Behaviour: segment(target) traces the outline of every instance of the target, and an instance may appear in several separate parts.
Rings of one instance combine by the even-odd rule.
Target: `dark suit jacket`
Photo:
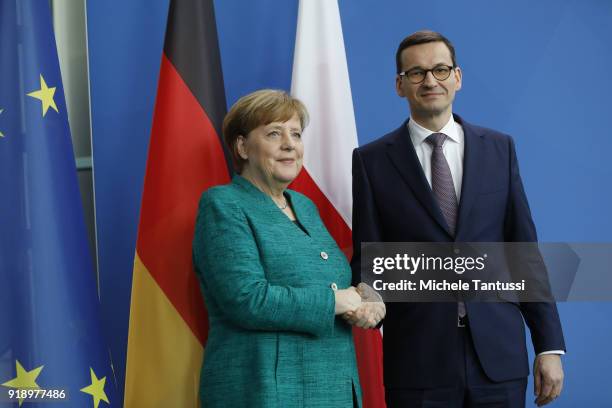
[[[461,124],[465,133],[464,171],[455,238],[451,235],[423,171],[410,138],[406,122],[394,131],[371,143],[356,149],[353,154],[353,283],[360,281],[360,242],[530,242],[538,240],[519,173],[515,149],[511,137],[496,131],[472,125],[455,116],[455,120]],[[457,303],[388,303],[383,336],[385,385],[389,388],[420,388],[452,386],[456,383],[461,355],[458,349]],[[492,381],[502,381],[524,377],[529,374],[523,318],[528,325],[536,353],[549,350],[565,350],[565,344],[555,303],[522,303],[514,302],[486,303],[466,302],[475,349],[486,374]]]

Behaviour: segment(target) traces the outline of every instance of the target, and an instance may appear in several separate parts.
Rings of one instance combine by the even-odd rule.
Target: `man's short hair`
[[[396,63],[397,75],[402,71],[402,66],[401,55],[404,50],[409,47],[422,44],[434,42],[443,42],[450,51],[453,67],[456,66],[455,49],[451,42],[443,35],[437,32],[426,30],[422,30],[414,33],[403,39],[399,45],[396,54]]]
[[[251,131],[260,126],[275,122],[284,122],[291,119],[294,114],[299,118],[302,130],[306,127],[309,117],[306,108],[302,102],[281,90],[267,89],[262,89],[242,97],[234,104],[224,119],[222,129],[223,137],[232,157],[235,170],[240,174],[246,162],[237,152],[237,138],[242,135],[246,138]]]

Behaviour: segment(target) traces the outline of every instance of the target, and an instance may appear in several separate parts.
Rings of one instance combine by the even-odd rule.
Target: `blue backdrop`
[[[612,34],[612,3],[599,0],[555,0],[496,2],[472,0],[467,8],[456,2],[439,0],[424,2],[353,0],[339,0],[359,139],[361,145],[400,125],[409,112],[405,101],[397,97],[394,90],[394,55],[398,42],[406,35],[423,27],[443,32],[454,42],[463,72],[463,89],[458,93],[454,108],[470,122],[492,127],[515,136],[523,178],[541,241],[612,242],[611,189],[612,164],[603,156],[612,150],[612,139],[607,124],[612,92],[612,48],[608,45]],[[88,21],[94,149],[94,169],[101,281],[105,320],[114,339],[113,358],[120,382],[123,378],[132,267],[146,153],[156,89],[168,0],[135,0],[131,2],[90,0],[88,4]],[[298,0],[216,0],[215,4],[227,98],[230,105],[240,96],[260,87],[290,88]],[[612,303],[575,303],[559,305],[569,353],[563,358],[566,374],[564,396],[554,404],[559,407],[604,407],[612,405],[608,368],[612,366]]]

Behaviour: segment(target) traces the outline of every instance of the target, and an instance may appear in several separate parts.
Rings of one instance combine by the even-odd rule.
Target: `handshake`
[[[365,329],[374,328],[385,317],[386,309],[381,297],[372,287],[362,282],[358,284],[357,288],[351,286],[349,288],[335,291],[335,299],[336,303],[335,310],[335,314],[340,316],[350,324]]]

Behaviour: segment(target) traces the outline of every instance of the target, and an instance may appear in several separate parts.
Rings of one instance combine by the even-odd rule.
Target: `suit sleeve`
[[[383,239],[377,210],[369,179],[361,156],[357,148],[353,151],[352,168],[352,193],[353,197],[352,224],[353,256],[351,261],[352,275],[352,285],[355,286],[362,281],[361,274],[361,242],[381,242]]]
[[[260,260],[258,248],[247,220],[241,209],[233,202],[205,193],[200,202],[193,249],[194,261],[207,296],[211,297],[226,317],[236,325],[252,330],[269,330],[302,332],[317,335],[332,333],[335,320],[335,301],[333,291],[326,287],[296,287],[272,285],[267,280]]]
[[[514,143],[509,137],[510,171],[510,197],[506,216],[505,229],[505,242],[537,242],[537,234],[519,172],[518,163]],[[536,354],[552,350],[565,350],[565,343],[557,308],[555,302],[522,302],[520,305],[523,316],[529,329]],[[523,265],[528,264],[528,261],[524,261]],[[538,251],[537,256],[541,257]]]

